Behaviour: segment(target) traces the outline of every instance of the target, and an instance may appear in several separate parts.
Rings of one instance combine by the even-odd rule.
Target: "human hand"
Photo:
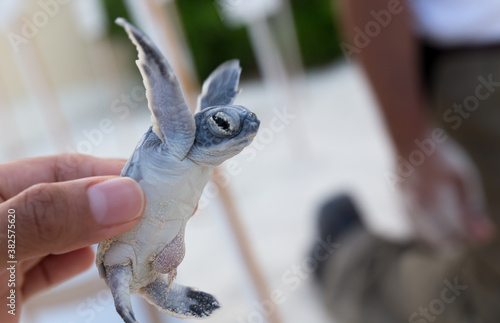
[[[486,213],[485,202],[479,177],[474,165],[465,152],[458,145],[448,138],[445,142],[437,145],[435,151],[429,155],[421,165],[415,167],[415,172],[401,184],[407,208],[417,237],[432,247],[439,250],[445,250],[465,244],[472,244],[488,241],[494,234],[494,228]]]
[[[125,164],[124,160],[100,159],[88,156],[67,154],[29,159],[0,164],[0,235],[3,246],[0,251],[1,276],[0,294],[5,302],[11,294],[11,289],[15,289],[15,316],[8,313],[11,308],[5,306],[0,313],[0,322],[18,322],[23,302],[35,294],[63,282],[89,268],[94,263],[94,254],[90,245],[130,230],[139,220],[144,210],[145,198],[141,188],[133,179],[117,176]],[[15,259],[9,258],[8,245],[13,245],[12,232],[7,232],[10,227],[15,233]],[[10,226],[8,213],[15,213],[15,229]],[[6,268],[15,264],[15,280],[11,280],[11,273]],[[16,260],[16,264],[6,262],[10,260]]]

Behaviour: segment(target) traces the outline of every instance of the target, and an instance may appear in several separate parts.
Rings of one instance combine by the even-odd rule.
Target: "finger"
[[[94,253],[91,247],[87,247],[60,255],[50,255],[46,257],[34,267],[26,273],[22,291],[23,297],[27,299],[35,294],[47,289],[55,286],[81,273],[89,268],[94,263]]]
[[[438,223],[439,219],[439,214],[434,213],[435,210],[431,210],[425,209],[418,207],[413,210],[413,216],[412,216],[415,232],[420,241],[436,250],[444,243],[445,239],[444,240],[443,230],[442,226]]]
[[[118,175],[125,164],[125,160],[119,159],[101,159],[86,155],[76,154],[62,154],[51,156],[34,158],[0,164],[0,203],[18,194],[25,189],[38,183],[58,182],[93,176]]]
[[[33,186],[0,205],[0,214],[7,214],[8,209],[14,209],[16,222],[16,260],[20,260],[57,253],[63,253],[96,243],[131,229],[138,221],[144,210],[145,199],[141,188],[133,179],[125,177],[93,177],[58,183],[44,183]],[[0,216],[0,238],[6,237],[7,229],[7,216]],[[0,253],[0,259],[7,257]]]
[[[493,224],[489,218],[485,213],[485,204],[482,191],[482,187],[478,178],[474,173],[465,173],[461,176],[457,176],[455,185],[461,202],[461,208],[463,211],[463,221],[468,242],[476,242],[480,243],[489,241],[495,235],[495,229]]]
[[[462,238],[459,238],[463,230],[462,220],[459,216],[457,209],[458,202],[454,199],[456,194],[449,184],[444,183],[424,186],[413,185],[405,190],[405,201],[409,211],[417,237],[427,245],[437,250],[448,249],[456,244]]]
[[[463,202],[456,190],[456,186],[452,181],[448,181],[437,187],[435,194],[435,208],[436,224],[441,230],[442,240],[442,245],[440,249],[446,250],[456,247],[467,241],[467,234],[464,220],[466,212],[463,207]]]
[[[44,258],[38,257],[34,258],[33,258],[23,261],[21,269],[24,274],[40,263],[43,259]]]
[[[416,238],[428,245],[433,246],[438,243],[439,231],[433,220],[433,214],[426,208],[427,204],[427,199],[420,196],[418,188],[417,188],[412,185],[407,185],[403,187],[402,195],[404,204],[409,214],[413,227]],[[426,203],[422,203],[424,199]]]
[[[456,187],[460,195],[463,209],[466,211],[464,215],[464,226],[466,227],[469,242],[478,242],[476,243],[486,242],[493,238],[495,234],[495,227],[489,218],[486,213],[486,203],[479,173],[473,162],[464,151],[456,150],[454,155],[450,155],[450,162],[455,165],[456,179]]]

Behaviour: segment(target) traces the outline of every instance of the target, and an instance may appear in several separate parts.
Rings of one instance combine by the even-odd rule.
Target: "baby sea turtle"
[[[236,96],[241,69],[237,60],[227,62],[218,67],[203,84],[202,93],[199,98],[199,112],[193,115],[186,104],[178,81],[169,63],[146,35],[122,18],[117,18],[116,23],[124,28],[132,42],[136,45],[139,54],[136,62],[143,78],[153,125],[138,144],[134,152],[122,171],[121,176],[131,177],[139,183],[146,196],[145,212],[140,222],[131,231],[99,243],[96,262],[100,275],[107,283],[111,290],[117,311],[126,323],[136,322],[131,305],[130,294],[138,293],[162,312],[178,318],[206,318],[220,306],[212,295],[174,283],[177,267],[182,261],[185,253],[184,238],[186,223],[193,213],[204,188],[210,177],[215,166],[236,155],[251,143],[257,132],[260,122],[253,112],[242,106],[232,104]]]

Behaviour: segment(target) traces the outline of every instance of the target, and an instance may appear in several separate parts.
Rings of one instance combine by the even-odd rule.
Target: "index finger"
[[[57,182],[65,181],[94,176],[119,175],[126,161],[123,159],[103,159],[81,154],[60,154],[58,155],[39,157],[9,162],[0,164],[0,203],[9,199],[29,187],[38,183]]]

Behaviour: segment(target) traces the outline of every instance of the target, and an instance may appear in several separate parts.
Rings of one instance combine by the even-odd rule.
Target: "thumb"
[[[144,211],[145,199],[141,187],[133,179],[125,177],[92,177],[77,180],[55,183],[43,183],[32,186],[4,203],[0,204],[0,214],[2,214],[0,222],[0,236],[6,235],[11,227],[6,214],[15,213],[15,226],[16,260],[20,260],[36,256],[41,256],[53,253],[63,253],[90,245],[130,230],[138,221]]]
[[[477,171],[473,166],[469,166],[456,176],[455,181],[455,187],[458,192],[458,198],[460,209],[463,213],[463,223],[465,227],[466,240],[473,243],[482,243],[487,242],[493,238],[495,234],[495,226],[486,213],[487,208],[482,185]]]

